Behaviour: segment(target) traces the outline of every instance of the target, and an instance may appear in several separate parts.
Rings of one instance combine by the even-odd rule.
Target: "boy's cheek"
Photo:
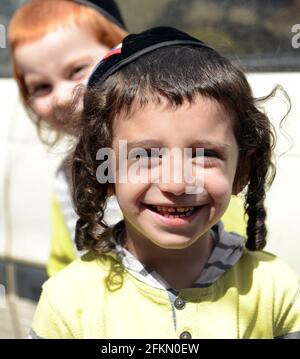
[[[214,201],[215,202],[219,202],[224,201],[224,199],[230,198],[232,191],[232,185],[229,178],[219,173],[220,174],[212,176],[207,174],[204,178],[204,186],[206,190],[210,196]]]
[[[115,190],[117,198],[118,196],[118,201],[123,204],[126,206],[126,203],[138,203],[145,192],[146,191],[145,186],[144,184],[140,184],[122,183],[117,182],[115,185]]]

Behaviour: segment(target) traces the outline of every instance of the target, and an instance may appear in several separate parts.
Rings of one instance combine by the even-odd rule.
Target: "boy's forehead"
[[[137,135],[142,136],[152,135],[153,138],[167,135],[171,137],[178,136],[189,138],[192,140],[197,137],[197,131],[209,135],[220,133],[225,133],[232,130],[232,121],[230,115],[218,101],[199,95],[191,102],[186,100],[180,105],[173,105],[163,97],[160,102],[154,101],[150,101],[146,104],[142,104],[137,100],[135,100],[129,113],[124,112],[120,112],[114,122],[114,135],[123,135],[132,138]]]
[[[182,104],[176,104],[169,99],[157,93],[157,94],[150,93],[148,98],[142,98],[137,94],[128,108],[121,109],[117,116],[116,120],[129,120],[136,117],[140,117],[145,114],[159,114],[167,111],[173,113],[181,111],[183,113],[192,108],[198,108],[204,113],[210,112],[213,115],[217,115],[220,120],[232,117],[232,112],[223,104],[213,98],[200,94],[196,94],[191,100],[187,98],[183,100]],[[223,115],[220,117],[220,112]]]

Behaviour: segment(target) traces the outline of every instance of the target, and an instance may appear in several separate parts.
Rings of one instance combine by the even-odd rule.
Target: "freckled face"
[[[75,25],[72,25],[50,32],[40,39],[31,43],[19,46],[15,51],[16,62],[18,67],[24,75],[24,79],[34,112],[54,128],[59,130],[66,127],[56,117],[55,107],[63,107],[70,102],[74,88],[80,84],[86,84],[89,76],[93,68],[107,52],[109,48],[99,43],[95,36],[86,30]],[[79,104],[76,110],[81,111],[83,105]]]
[[[159,247],[167,249],[186,248],[208,233],[209,229],[220,219],[229,204],[238,160],[238,146],[233,132],[231,116],[218,102],[199,96],[193,105],[186,103],[175,109],[163,105],[159,106],[150,103],[145,107],[133,112],[129,118],[117,120],[114,127],[113,149],[118,152],[119,140],[126,140],[128,144],[128,151],[133,150],[138,147],[146,150],[149,155],[146,160],[149,165],[153,161],[159,166],[159,159],[151,157],[151,148],[181,148],[191,148],[194,154],[195,148],[203,148],[203,164],[201,168],[203,172],[202,190],[194,194],[186,193],[187,184],[183,175],[180,182],[173,180],[172,172],[168,183],[160,179],[155,183],[148,181],[144,183],[121,183],[117,181],[121,168],[117,168],[115,189],[117,198],[126,223],[127,238],[139,238],[150,241]],[[170,167],[171,172],[176,170],[176,164]],[[132,164],[132,160],[128,159],[128,169]],[[192,166],[196,159],[192,158]]]

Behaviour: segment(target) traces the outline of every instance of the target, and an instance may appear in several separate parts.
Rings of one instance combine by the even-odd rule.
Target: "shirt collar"
[[[211,229],[215,244],[212,252],[205,266],[200,275],[193,285],[194,288],[201,287],[207,287],[216,281],[238,261],[243,252],[245,244],[245,239],[239,235],[233,232],[228,233],[224,231],[223,223],[220,221]],[[114,226],[113,233],[111,240],[114,244],[112,252],[122,264],[129,273],[139,280],[153,287],[174,292],[176,292],[159,274],[143,264],[133,255],[121,245],[122,236],[125,228],[124,221],[121,221]]]

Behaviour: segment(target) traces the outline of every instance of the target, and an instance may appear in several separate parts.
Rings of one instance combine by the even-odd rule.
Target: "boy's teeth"
[[[194,207],[170,207],[156,206],[154,205],[155,208],[160,212],[164,212],[169,213],[176,212],[183,213],[194,209]]]
[[[187,208],[179,207],[177,208],[177,212],[184,212],[190,209],[191,208]]]

